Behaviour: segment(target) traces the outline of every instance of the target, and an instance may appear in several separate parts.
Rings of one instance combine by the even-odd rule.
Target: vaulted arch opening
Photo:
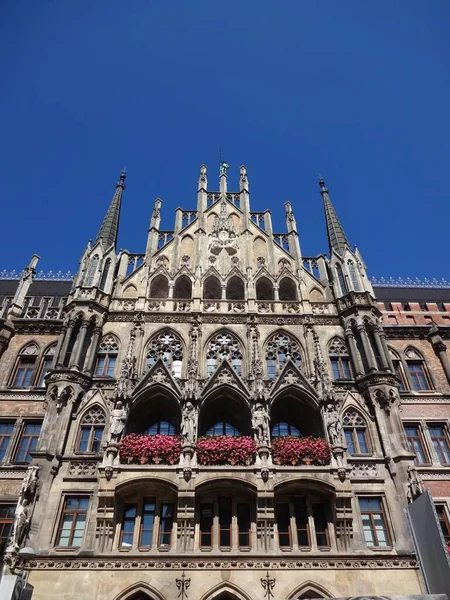
[[[227,281],[226,296],[227,300],[245,300],[245,289],[243,280],[237,276],[233,276]]]
[[[190,278],[185,275],[179,276],[176,281],[174,286],[173,297],[176,299],[191,299],[192,295],[192,282]]]
[[[150,298],[168,298],[169,292],[169,287],[168,278],[161,274],[154,278],[151,282],[150,287]]]
[[[302,398],[301,391],[292,389],[287,391],[282,395],[276,398],[271,407],[270,412],[271,434],[272,438],[289,436],[298,437],[305,437],[310,436],[323,437],[324,435],[322,420],[318,407],[315,407],[309,399]]]
[[[295,283],[292,279],[288,277],[284,277],[280,282],[279,287],[279,299],[282,301],[298,301],[297,287]]]
[[[165,390],[153,387],[152,389],[144,393],[139,397],[139,401],[131,410],[127,423],[127,433],[132,433],[152,435],[165,435],[174,436],[179,434],[181,419],[181,410],[179,404],[172,395]]]
[[[203,299],[216,300],[220,300],[222,295],[221,286],[220,282],[218,278],[214,276],[208,276],[204,282],[203,287]]]
[[[209,398],[205,402],[200,409],[199,418],[199,435],[219,436],[223,435],[232,436],[251,436],[251,419],[250,410],[247,404],[238,394],[227,388],[226,390]]]
[[[257,300],[263,300],[270,301],[274,300],[274,291],[272,282],[266,277],[262,277],[257,280],[256,285],[256,294]]]

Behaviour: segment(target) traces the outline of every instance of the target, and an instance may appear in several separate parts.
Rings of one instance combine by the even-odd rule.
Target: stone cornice
[[[388,339],[427,339],[430,332],[430,325],[409,325],[405,326],[401,325],[389,325],[383,324],[383,329]],[[444,339],[450,339],[450,327],[444,326],[439,326],[439,334]]]
[[[340,326],[339,318],[335,315],[318,315],[312,314],[290,315],[283,315],[275,313],[263,314],[250,313],[257,317],[258,323],[282,326],[289,325],[301,325],[307,322],[313,325],[327,325]],[[239,315],[226,313],[200,313],[202,316],[202,322],[207,323],[223,325],[232,324],[247,324],[249,313],[243,313]],[[189,312],[183,313],[155,313],[151,312],[143,315],[144,322],[159,323],[190,323],[193,313]],[[125,322],[134,323],[135,317],[135,312],[112,312],[108,314],[107,322]]]
[[[52,334],[59,335],[62,330],[63,321],[59,320],[41,319],[43,320],[23,319],[14,319],[13,324],[16,333],[27,334]]]
[[[119,570],[135,570],[139,571],[148,570],[232,570],[236,569],[247,570],[315,570],[335,569],[339,570],[374,569],[418,569],[418,564],[414,558],[407,556],[390,556],[370,555],[354,557],[345,556],[309,557],[300,556],[293,558],[281,557],[276,559],[257,556],[253,558],[245,557],[230,558],[225,560],[219,556],[212,556],[208,559],[204,557],[193,558],[184,556],[164,557],[160,556],[148,557],[136,556],[132,557],[116,555],[102,558],[96,557],[72,556],[65,554],[37,558],[26,563],[26,568],[34,570],[52,570],[56,571],[79,570],[100,570],[104,571]]]

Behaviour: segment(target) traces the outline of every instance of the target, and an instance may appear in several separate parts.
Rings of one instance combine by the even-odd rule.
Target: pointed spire
[[[126,186],[125,183],[126,173],[124,169],[120,174],[120,178],[116,186],[116,190],[97,236],[96,241],[97,242],[101,239],[105,248],[109,248],[112,245],[116,245],[119,224],[119,220],[121,205],[122,193]]]
[[[323,199],[326,222],[327,232],[330,251],[335,250],[338,254],[342,255],[345,249],[350,247],[342,226],[339,220],[328,193],[323,177],[319,176],[320,193],[321,193]]]

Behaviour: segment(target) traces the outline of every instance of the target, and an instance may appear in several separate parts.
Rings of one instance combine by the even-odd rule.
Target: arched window
[[[359,291],[360,287],[359,280],[355,265],[353,261],[349,259],[347,262],[348,270],[352,287],[354,291]]]
[[[334,380],[345,379],[352,379],[350,364],[350,359],[347,348],[343,340],[339,338],[334,338],[329,345],[329,357],[332,369],[333,378]]]
[[[95,254],[89,261],[89,263],[85,278],[85,286],[92,286],[94,283],[95,276],[98,268],[99,262],[99,255]]]
[[[271,434],[273,438],[278,437],[292,436],[293,437],[303,437],[299,429],[290,423],[286,422],[279,422],[273,426]]]
[[[17,388],[21,388],[30,387],[33,383],[36,365],[39,352],[38,346],[34,343],[30,343],[21,350],[12,377],[12,387]]]
[[[99,346],[97,353],[97,359],[95,371],[95,376],[106,377],[114,377],[117,358],[119,348],[117,340],[111,333],[103,338]]]
[[[53,366],[54,357],[56,349],[56,343],[46,349],[44,355],[42,359],[39,373],[37,381],[37,385],[40,387],[45,387],[45,378]]]
[[[345,413],[343,419],[343,425],[348,452],[352,455],[370,454],[367,431],[367,426],[366,422],[360,414],[354,409],[348,409]]]
[[[340,287],[342,295],[344,295],[348,293],[348,287],[340,264],[336,264],[336,272]]]
[[[403,366],[402,361],[400,357],[396,352],[389,348],[389,352],[394,369],[394,371],[400,382],[400,391],[404,391],[408,388],[407,384]]]
[[[172,423],[165,421],[158,421],[153,423],[150,427],[146,429],[144,433],[148,435],[158,435],[175,436],[177,432],[176,431],[176,426]]]
[[[209,276],[205,281],[203,287],[203,299],[214,300],[220,300],[222,296],[221,286],[220,282],[217,277],[213,276]]]
[[[406,362],[413,391],[426,391],[432,389],[431,381],[426,364],[423,358],[419,353],[419,352],[412,348],[408,348],[405,353]]]
[[[152,338],[148,346],[146,357],[147,361],[146,364],[147,368],[151,368],[160,359],[162,359],[174,377],[181,378],[182,373],[183,347],[180,338],[170,331],[165,331]]]
[[[295,301],[298,299],[297,294],[297,288],[295,283],[290,277],[285,277],[280,281],[279,288],[279,299],[282,301]]]
[[[256,294],[257,300],[262,300],[269,301],[274,300],[274,291],[272,282],[266,277],[262,277],[257,280],[256,285]]]
[[[226,359],[233,367],[238,374],[242,375],[242,351],[239,342],[227,332],[222,332],[210,339],[206,352],[207,377],[211,376],[222,361]]]
[[[165,276],[160,274],[154,278],[151,282],[150,287],[150,298],[168,298],[169,292],[169,285],[168,280]]]
[[[217,422],[207,430],[206,433],[207,436],[231,436],[238,437],[242,435],[237,428],[230,424],[225,422]]]
[[[281,332],[272,336],[267,344],[265,357],[266,359],[267,374],[268,378],[273,379],[279,374],[288,360],[291,359],[297,367],[301,367],[302,355],[300,345],[292,338],[288,334]]]
[[[109,257],[105,262],[103,269],[100,285],[100,289],[104,290],[106,285],[110,267],[111,265],[111,260]]]
[[[185,275],[181,275],[183,276],[178,277],[175,282],[173,296],[176,299],[191,299],[192,295],[192,282],[190,278]]]
[[[234,276],[227,281],[226,296],[227,300],[245,300],[245,293],[244,282],[240,277]]]
[[[99,406],[95,406],[85,413],[81,421],[76,447],[78,452],[96,453],[100,452],[105,423],[105,413]]]

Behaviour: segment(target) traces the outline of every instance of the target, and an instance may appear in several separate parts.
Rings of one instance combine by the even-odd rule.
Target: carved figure
[[[410,503],[414,500],[424,492],[424,487],[416,468],[411,466],[409,466],[407,470],[408,480],[408,491],[407,496]]]
[[[120,376],[117,382],[116,389],[116,393],[119,398],[123,398],[125,400],[129,398],[132,392],[133,385],[134,373],[135,357],[126,357],[123,362]]]
[[[229,166],[225,161],[221,161],[220,166],[220,176],[224,175],[227,176],[227,172],[229,168]]]
[[[122,402],[120,400],[116,403],[115,407],[111,413],[110,422],[110,428],[109,433],[108,442],[113,443],[118,443],[120,440],[124,430],[126,422],[127,414]]]
[[[210,234],[209,251],[213,254],[218,255],[224,248],[229,255],[231,255],[236,253],[238,249],[238,236],[235,230],[232,217],[227,215],[227,207],[226,200],[222,200],[220,207],[220,215],[215,217],[212,234]]]
[[[32,497],[35,495],[38,483],[38,478],[39,466],[31,466],[27,468],[27,472],[23,480],[20,493],[20,497]]]
[[[188,401],[184,406],[182,415],[181,434],[182,439],[184,443],[191,444],[195,443],[197,426],[196,419],[196,411],[192,403]]]
[[[254,433],[256,442],[260,444],[269,444],[269,416],[267,411],[262,404],[258,403],[255,408],[253,412],[252,419],[252,426]]]
[[[20,500],[20,498],[16,508],[11,539],[11,544],[14,548],[19,549],[27,534],[30,524],[29,503],[27,499]]]
[[[343,441],[342,436],[342,425],[339,418],[338,414],[333,404],[327,404],[327,427],[330,444],[333,446],[337,446],[342,445]]]

